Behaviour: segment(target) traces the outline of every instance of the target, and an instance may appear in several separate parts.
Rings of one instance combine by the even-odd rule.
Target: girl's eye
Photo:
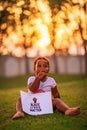
[[[49,66],[45,65],[44,65],[45,68]]]
[[[38,67],[40,67],[42,66],[38,64],[37,68]]]
[[[45,65],[42,67],[46,68],[49,66]],[[36,67],[40,67],[39,68],[43,66],[39,65]]]

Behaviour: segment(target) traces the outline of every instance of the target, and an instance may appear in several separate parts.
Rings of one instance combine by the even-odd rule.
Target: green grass
[[[27,81],[28,75],[24,76],[15,77],[9,78],[0,78],[0,130],[52,130],[87,130],[87,75],[65,75],[51,74],[51,76],[53,76],[58,84],[58,88],[61,95],[61,99],[65,102],[70,106],[81,106],[81,114],[77,116],[66,116],[63,114],[57,111],[56,111],[52,114],[36,116],[30,116],[26,114],[26,117],[21,119],[15,120],[11,120],[12,115],[15,113],[15,105],[18,97],[20,93],[19,94],[20,90],[28,91],[27,90]]]

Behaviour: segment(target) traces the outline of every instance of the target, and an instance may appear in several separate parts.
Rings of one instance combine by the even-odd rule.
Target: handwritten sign
[[[27,93],[23,91],[20,91],[21,96],[22,106],[24,112],[30,115],[37,115],[48,114],[53,113],[52,100],[51,96],[51,92],[46,92],[33,94]]]

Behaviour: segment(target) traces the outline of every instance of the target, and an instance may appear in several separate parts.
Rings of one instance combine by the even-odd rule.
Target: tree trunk
[[[87,40],[84,40],[84,45],[85,53],[84,58],[85,56],[85,72],[87,75]]]
[[[29,63],[28,62],[29,58],[25,55],[25,64],[26,70],[26,74],[29,74]]]
[[[52,57],[53,57],[55,68],[55,73],[58,73],[58,68],[57,57],[55,53],[54,53]]]

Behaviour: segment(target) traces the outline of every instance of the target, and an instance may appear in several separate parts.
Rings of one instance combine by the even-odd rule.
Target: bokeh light
[[[28,56],[45,55],[49,56],[56,52],[54,51],[57,50],[64,50],[66,49],[68,54],[75,55],[84,55],[85,51],[84,50],[84,45],[83,47],[84,40],[87,40],[87,1],[85,0],[73,0],[65,2],[62,3],[60,8],[59,9],[56,5],[52,8],[51,9],[50,3],[46,0],[33,0],[27,1],[23,0],[19,0],[15,3],[4,2],[0,2],[0,14],[5,11],[7,12],[6,18],[1,15],[2,21],[0,27],[0,52],[2,55],[6,55],[10,54],[15,56],[20,57],[27,55]]]

